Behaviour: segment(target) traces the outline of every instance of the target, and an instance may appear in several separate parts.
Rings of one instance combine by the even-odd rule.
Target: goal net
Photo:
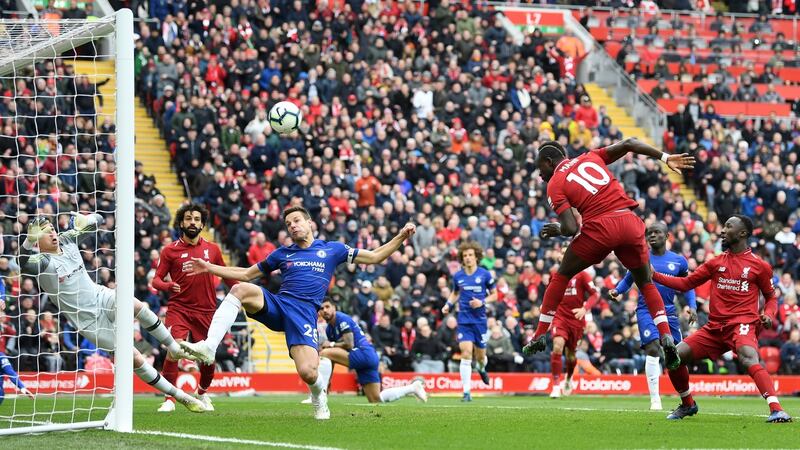
[[[134,257],[133,52],[133,17],[129,9],[95,21],[75,20],[52,21],[0,20],[0,227],[1,235],[0,279],[5,289],[4,310],[0,317],[0,378],[0,435],[85,428],[104,428],[128,431],[132,428],[133,266]],[[39,241],[41,249],[24,247],[30,223],[46,218],[60,237],[49,242],[57,246],[54,252]],[[107,288],[105,297],[83,298],[71,290],[83,264],[92,282]],[[74,215],[101,217],[99,226],[79,227]],[[107,336],[96,344],[78,333],[78,329]]]

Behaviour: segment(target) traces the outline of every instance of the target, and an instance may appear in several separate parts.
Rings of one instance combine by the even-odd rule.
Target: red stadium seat
[[[780,350],[776,347],[760,347],[760,356],[764,363],[766,370],[771,374],[776,374],[779,370],[781,361],[780,358]]]

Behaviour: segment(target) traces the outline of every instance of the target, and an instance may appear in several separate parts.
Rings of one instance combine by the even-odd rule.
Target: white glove
[[[80,213],[72,212],[69,214],[71,215],[70,222],[73,229],[77,230],[81,230],[87,227],[89,223],[89,216]]]

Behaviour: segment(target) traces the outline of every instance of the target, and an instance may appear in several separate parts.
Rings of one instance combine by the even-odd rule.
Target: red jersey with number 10
[[[627,196],[618,180],[609,171],[607,165],[612,162],[604,148],[583,154],[573,159],[565,159],[557,167],[547,187],[548,202],[556,214],[560,214],[570,207],[576,208],[585,222],[616,211],[634,209],[639,205]]]

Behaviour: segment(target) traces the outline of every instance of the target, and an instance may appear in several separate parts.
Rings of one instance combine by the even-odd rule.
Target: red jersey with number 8
[[[556,167],[553,175],[547,186],[548,202],[556,214],[560,214],[570,207],[576,208],[580,214],[584,223],[610,213],[623,210],[633,210],[639,205],[627,196],[622,186],[608,169],[607,164],[611,162],[606,150],[603,148],[589,152],[572,159],[565,159]]]

